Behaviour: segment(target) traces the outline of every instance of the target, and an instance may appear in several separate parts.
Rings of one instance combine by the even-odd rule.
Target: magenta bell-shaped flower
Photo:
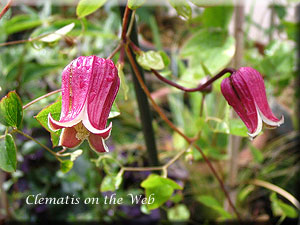
[[[109,152],[108,148],[105,144],[105,141],[110,135],[112,127],[112,122],[106,127],[108,117],[119,88],[120,82],[117,70],[113,62],[96,56],[80,56],[64,68],[62,75],[62,106],[60,120],[58,121],[54,120],[50,113],[48,116],[48,123],[50,128],[54,131],[62,128],[59,145],[72,148],[77,146],[87,139],[92,149],[98,152]]]
[[[242,67],[231,75],[230,77],[224,79],[221,84],[221,90],[223,95],[227,101],[233,108],[248,128],[250,138],[252,139],[260,133],[262,129],[263,122],[270,128],[278,127],[284,122],[284,118],[282,115],[281,119],[277,119],[272,112],[268,103],[267,100],[264,82],[262,77],[260,73],[254,69],[249,67]]]

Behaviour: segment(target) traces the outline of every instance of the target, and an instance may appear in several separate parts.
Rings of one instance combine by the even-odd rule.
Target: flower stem
[[[167,117],[151,96],[151,94],[144,82],[141,75],[137,65],[131,52],[128,46],[125,47],[125,48],[127,56],[138,80],[145,93],[151,102],[153,106],[153,107],[165,122],[176,132],[184,138],[187,142],[195,147],[199,152],[213,174],[216,178],[228,201],[231,207],[235,213],[238,219],[241,221],[241,218],[233,203],[232,202],[223,182],[219,174],[218,174],[210,161],[199,146],[195,144],[193,139],[188,137],[175,126]]]
[[[136,76],[132,73],[133,80],[135,91],[136,96],[142,125],[142,129],[144,138],[149,159],[150,166],[158,166],[159,164],[155,138],[152,123],[152,117],[147,97],[142,89],[138,80]],[[123,15],[122,39],[123,43],[126,43],[126,37],[128,21],[131,14],[131,10],[126,5],[125,12],[121,14]],[[133,21],[132,29],[130,34],[130,38],[134,44],[138,46],[138,41],[137,32],[136,28],[135,21]],[[142,78],[144,81],[143,70],[141,67],[137,66],[138,67],[132,68],[133,72],[136,68],[141,76],[141,80]],[[121,7],[121,11],[125,8]],[[134,60],[135,63],[135,59]]]
[[[12,0],[9,0],[8,2],[0,13],[0,20],[4,15],[7,11],[8,11],[12,4]]]
[[[25,133],[20,130],[16,129],[14,129],[14,131],[33,141],[45,149],[49,152],[56,157],[57,160],[61,162],[62,160],[56,155],[57,154],[45,145],[36,140],[36,139]]]
[[[60,90],[62,89],[58,89],[58,90],[53,91],[42,96],[38,98],[37,98],[23,106],[23,109],[25,109],[32,105],[33,104],[43,99],[55,94],[62,91]]]
[[[236,70],[232,68],[225,68],[213,77],[203,84],[198,85],[196,88],[187,88],[176,83],[172,81],[167,79],[161,75],[160,76],[159,72],[153,69],[151,69],[151,70],[156,77],[165,83],[172,86],[185,92],[195,92],[199,91],[200,92],[202,91],[211,84],[218,79],[227,73],[233,74]]]

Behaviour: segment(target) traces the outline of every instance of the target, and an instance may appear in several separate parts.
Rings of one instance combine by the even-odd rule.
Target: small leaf
[[[76,23],[72,23],[70,24],[65,26],[59,29],[53,33],[46,36],[40,39],[40,41],[47,42],[52,42],[56,41],[60,39],[68,33],[74,28],[75,24]]]
[[[77,150],[71,153],[70,157],[70,161],[75,161],[81,154],[82,156],[83,151],[80,149],[78,150]]]
[[[169,200],[172,195],[174,191],[174,189],[182,189],[182,187],[172,180],[167,178],[159,177],[161,176],[154,174],[152,174],[148,176],[148,178],[141,183],[141,187],[145,188],[146,197],[149,198],[151,195],[153,199],[154,197],[154,201],[152,204],[148,204],[147,206],[149,210],[152,210],[158,208],[168,200]]]
[[[120,111],[116,103],[114,102],[112,106],[111,111],[110,111],[108,119],[111,119],[116,117],[120,115]]]
[[[254,145],[250,145],[251,152],[253,156],[255,162],[258,163],[262,163],[264,159],[264,157],[261,151],[253,146]]]
[[[180,204],[178,205],[177,205],[167,211],[167,215],[169,220],[172,221],[184,221],[189,219],[190,215],[190,213],[188,209],[185,205],[181,204]]]
[[[186,0],[169,0],[169,1],[173,8],[174,7],[178,14],[188,20],[189,19],[191,18],[192,14],[192,10],[190,6]]]
[[[131,10],[135,10],[140,7],[144,4],[146,0],[128,0],[127,6],[128,4],[128,6]]]
[[[277,196],[275,192],[272,192],[271,196],[270,194],[270,198],[273,214],[276,216],[286,216],[292,218],[296,218],[298,215],[297,210],[293,207],[285,203],[279,199],[278,200]]]
[[[20,98],[15,91],[11,91],[5,96],[1,99],[0,104],[0,123],[7,126],[19,127],[22,121],[23,114],[22,103]]]
[[[217,212],[223,217],[227,219],[231,219],[232,217],[232,215],[225,210],[222,206],[214,197],[206,195],[201,195],[203,196],[200,196],[196,199],[206,206],[213,209]]]
[[[59,120],[61,111],[61,99],[59,99],[59,100],[40,111],[35,117],[38,121],[46,130],[50,132],[51,136],[51,140],[53,145],[53,147],[57,146],[59,142],[59,138],[60,136],[61,130],[55,132],[50,129],[48,125],[48,116],[50,112],[52,116],[55,120]]]
[[[9,134],[8,134],[5,136],[5,140],[1,140],[0,145],[0,168],[5,171],[8,172],[12,172],[16,171],[17,162],[16,153],[16,148],[15,143],[13,137]]]
[[[117,190],[122,182],[122,174],[118,174],[117,176],[113,176],[109,175],[105,176],[103,180],[102,181],[100,189],[101,192],[112,191],[113,191]]]
[[[105,4],[107,0],[80,0],[77,6],[76,11],[77,16],[80,18],[84,17],[94,12]]]
[[[137,61],[144,69],[148,70],[152,69],[159,70],[163,69],[165,67],[163,58],[162,57],[159,52],[157,52],[150,50],[151,51],[143,52],[139,55],[137,55]]]
[[[68,173],[72,168],[74,163],[72,162],[74,161],[68,160],[64,160],[62,161],[61,162],[61,168],[60,170],[64,173]]]
[[[123,71],[123,65],[121,63],[117,63],[118,74],[120,79],[120,85],[124,95],[124,99],[126,100],[128,99],[128,95],[129,87],[126,81],[124,72]]]

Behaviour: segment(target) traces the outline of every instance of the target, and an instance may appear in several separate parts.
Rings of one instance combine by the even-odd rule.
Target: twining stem
[[[0,13],[0,19],[4,16],[7,11],[8,11],[12,4],[12,0],[9,0],[5,6]]]
[[[205,88],[212,84],[215,81],[227,73],[233,74],[236,70],[232,68],[225,68],[213,77],[203,84],[201,84],[194,88],[187,88],[176,83],[172,81],[167,79],[161,75],[160,76],[159,72],[153,69],[151,69],[151,70],[156,77],[165,83],[183,91],[188,92],[195,92],[199,91],[200,92],[205,90]]]
[[[122,32],[121,37],[122,41],[126,42],[124,41],[126,41],[126,36],[128,28],[128,26],[129,16],[131,11],[127,5],[126,6],[123,17],[122,28]]]
[[[157,70],[153,69],[151,69],[152,73],[159,79],[165,83],[176,88],[181,90],[185,92],[195,92],[200,91],[198,92],[205,91],[205,89],[215,81],[220,78],[227,73],[233,74],[232,73],[236,72],[237,71],[233,68],[225,68],[217,74],[211,78],[203,84],[199,84],[197,87],[193,88],[187,88],[181,85],[177,84],[177,83],[162,76]],[[127,40],[130,47],[134,52],[136,54],[141,54],[142,52],[143,51],[130,40]]]
[[[193,139],[188,137],[175,126],[167,117],[151,96],[150,92],[146,86],[141,76],[132,54],[128,46],[126,46],[125,49],[127,56],[132,67],[139,82],[145,93],[151,102],[153,106],[153,107],[161,117],[172,129],[183,137],[187,142],[195,147],[200,153],[202,157],[216,178],[228,201],[231,207],[235,213],[238,219],[241,221],[241,218],[233,203],[232,202],[223,182],[219,174],[218,174],[210,161],[199,146],[195,144]]]
[[[147,171],[156,171],[163,170],[161,171],[168,170],[166,169],[170,166],[180,158],[184,153],[190,149],[190,145],[189,148],[185,149],[182,150],[177,153],[172,159],[162,166],[150,167],[122,167],[121,169],[124,171],[140,171],[138,172]]]
[[[115,54],[119,52],[122,47],[122,45],[120,42],[118,45],[107,58],[108,59],[112,59],[115,55]]]
[[[135,12],[137,11],[133,10],[131,14],[131,17],[129,25],[126,33],[126,37],[129,37],[132,31],[135,21]]]
[[[53,155],[55,156],[58,161],[62,162],[62,160],[55,154],[57,153],[53,151],[49,148],[43,144],[38,141],[34,138],[27,134],[19,130],[14,128],[14,131],[33,141],[45,149]]]
[[[62,91],[60,90],[62,89],[58,89],[58,90],[53,91],[42,96],[38,98],[37,98],[23,106],[23,109],[25,109],[32,105],[33,104],[43,99],[55,94]]]

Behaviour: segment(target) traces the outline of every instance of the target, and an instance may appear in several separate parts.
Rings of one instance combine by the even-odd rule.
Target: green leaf
[[[111,110],[109,114],[108,119],[111,119],[116,117],[120,115],[121,114],[119,109],[116,103],[114,102],[112,106]]]
[[[33,15],[25,14],[20,14],[22,15],[17,15],[15,16],[10,20],[5,23],[4,28],[4,32],[9,35],[15,33],[40,26],[42,24],[42,20],[38,17]]]
[[[112,191],[113,191],[117,190],[122,182],[122,174],[118,174],[117,176],[113,176],[109,175],[105,176],[103,180],[102,181],[100,189],[101,192]]]
[[[50,129],[48,125],[48,116],[50,112],[52,116],[55,120],[59,120],[61,111],[61,99],[59,99],[59,100],[40,111],[35,117],[42,126],[49,132],[50,132],[52,144],[53,144],[53,147],[57,146],[59,142],[59,138],[61,133],[61,130],[55,132]]]
[[[123,69],[123,65],[121,63],[117,63],[118,74],[120,79],[120,85],[123,92],[124,98],[126,100],[128,99],[128,95],[129,87],[125,78],[125,75]]]
[[[152,69],[159,70],[163,69],[165,67],[163,58],[159,52],[157,52],[150,50],[151,51],[143,52],[141,54],[136,56],[137,60],[137,61],[144,69],[148,70]]]
[[[255,186],[253,185],[248,185],[242,189],[241,190],[240,192],[239,190],[238,196],[239,197],[237,197],[240,202],[243,202],[255,188]]]
[[[128,4],[128,6],[131,10],[135,10],[140,7],[144,4],[146,0],[128,0],[127,6]]]
[[[48,35],[40,39],[40,41],[45,42],[52,42],[56,41],[60,39],[68,33],[74,28],[75,24],[76,23],[72,23],[70,24],[69,24]]]
[[[11,91],[5,96],[1,99],[0,104],[0,121],[3,125],[15,127],[19,127],[22,121],[23,115],[22,103],[20,98],[15,91]]]
[[[190,213],[188,209],[185,205],[181,204],[179,204],[170,209],[168,209],[167,214],[169,220],[172,221],[184,221],[189,219],[190,215]]]
[[[253,156],[255,162],[258,163],[262,163],[264,159],[264,157],[261,151],[253,146],[254,145],[250,145],[251,152]]]
[[[147,206],[149,210],[152,210],[157,208],[163,204],[168,200],[169,200],[173,193],[175,189],[182,189],[182,187],[172,180],[167,178],[159,177],[161,176],[154,174],[152,174],[148,176],[146,180],[145,180],[141,183],[141,187],[145,188],[146,197],[149,198],[152,196],[153,199],[154,197],[154,201],[152,204],[148,204]]]
[[[60,170],[64,173],[68,173],[72,168],[74,163],[72,162],[74,161],[68,160],[64,160],[62,161],[61,162],[61,166]]]
[[[226,29],[232,17],[233,11],[233,7],[229,6],[219,6],[215,7],[211,7],[205,8],[205,9],[202,16],[202,21],[204,26],[209,28],[214,27],[219,27],[223,29]]]
[[[84,17],[94,12],[105,4],[107,0],[80,0],[77,6],[76,11],[77,16],[80,18]]]
[[[0,143],[0,168],[5,171],[8,172],[12,172],[16,171],[17,162],[16,153],[16,148],[15,143],[13,137],[9,134],[8,133],[5,137],[5,140],[1,140]]]
[[[192,10],[190,6],[186,0],[169,0],[169,1],[173,8],[174,7],[178,14],[179,15],[183,17],[188,20],[189,19],[191,18],[192,14]]]
[[[230,219],[232,218],[232,215],[225,210],[222,206],[214,197],[206,195],[201,195],[203,196],[200,196],[196,199],[206,206],[213,209],[220,214],[223,218]]]
[[[285,203],[279,199],[278,200],[277,196],[275,192],[271,192],[273,193],[270,196],[271,203],[273,214],[276,216],[286,216],[291,218],[295,218],[299,215],[298,214],[297,210],[293,207]]]
[[[235,39],[231,36],[229,36],[226,32],[218,30],[201,29],[190,38],[186,42],[182,47],[180,55],[185,58],[189,59],[189,65],[194,68],[198,70],[202,70],[202,64],[206,67],[211,74],[215,74],[225,67],[231,60],[234,55],[235,51]]]

